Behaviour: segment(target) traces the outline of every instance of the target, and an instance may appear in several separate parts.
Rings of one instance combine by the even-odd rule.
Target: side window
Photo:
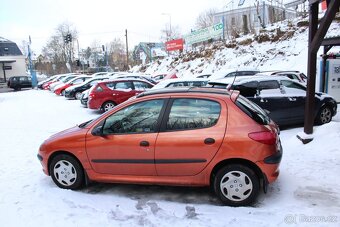
[[[237,73],[235,72],[234,72],[227,74],[225,77],[225,78],[230,77],[238,76],[237,75]]]
[[[124,81],[126,82],[117,82],[115,86],[116,91],[117,90],[128,91],[132,90],[132,83],[128,81]]]
[[[92,86],[97,84],[99,80],[94,80],[90,82],[89,85]]]
[[[151,88],[152,86],[147,83],[142,82],[138,81],[134,81],[133,83],[135,88],[135,90],[140,91],[144,91]]]
[[[281,95],[280,85],[279,85],[278,81],[274,80],[270,80],[272,81],[260,81],[259,84],[258,89],[259,87],[260,94],[262,97],[265,96],[274,96]]]
[[[306,94],[306,87],[303,86],[299,84],[292,81],[286,80],[281,80],[281,83],[283,87],[288,95],[300,95],[305,96]]]
[[[211,127],[216,124],[219,118],[221,107],[219,103],[215,101],[200,99],[175,99],[172,105],[168,120],[166,124],[166,131],[181,130],[188,130]]]
[[[160,100],[154,100],[137,103],[129,106],[117,112],[106,118],[105,122],[103,126],[103,134],[119,134],[142,133],[151,133],[156,131],[157,122],[164,102],[161,98]]]
[[[235,85],[234,88],[235,90],[239,90],[241,95],[245,96],[246,97],[253,97],[257,94],[257,90],[258,82],[256,81],[252,81],[239,85]]]
[[[106,87],[107,87],[112,90],[115,88],[115,83],[111,82],[112,83],[106,83]]]
[[[80,78],[75,80],[71,83],[75,84],[78,84],[83,82],[83,78]]]
[[[191,82],[190,86],[197,87],[202,87],[206,85],[207,83],[207,81],[195,81]]]

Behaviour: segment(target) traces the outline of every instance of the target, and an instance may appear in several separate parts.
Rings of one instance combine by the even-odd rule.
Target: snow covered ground
[[[340,115],[339,112],[331,123],[314,128],[314,140],[305,146],[296,138],[296,134],[303,131],[302,127],[283,130],[281,136],[284,152],[281,168],[281,173],[277,181],[269,186],[268,194],[261,194],[256,204],[252,207],[235,208],[222,206],[207,188],[199,188],[106,184],[93,184],[80,191],[63,190],[57,187],[50,178],[43,174],[40,164],[36,156],[39,147],[43,140],[59,131],[97,116],[99,113],[83,108],[78,101],[56,96],[50,92],[37,90],[28,90],[20,92],[0,93],[0,155],[1,159],[0,178],[0,226],[8,227],[15,226],[160,226],[288,226],[340,226],[340,182],[339,178],[340,168]]]

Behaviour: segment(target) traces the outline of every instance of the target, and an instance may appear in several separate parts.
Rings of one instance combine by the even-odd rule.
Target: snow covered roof
[[[0,56],[15,56],[22,55],[22,53],[18,47],[17,44],[9,40],[2,37],[0,37]]]
[[[226,10],[231,10],[245,8],[250,7],[254,7],[254,5],[258,3],[260,5],[262,5],[264,3],[267,5],[280,6],[284,5],[286,2],[293,1],[291,0],[253,0],[232,0],[225,6],[226,8]]]

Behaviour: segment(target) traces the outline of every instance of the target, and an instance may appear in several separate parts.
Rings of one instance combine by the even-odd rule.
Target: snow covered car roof
[[[174,79],[166,79],[161,81],[152,88],[153,89],[159,89],[168,87],[171,85],[173,85],[173,87],[192,87],[204,86],[208,81],[208,79],[204,78],[176,78]]]

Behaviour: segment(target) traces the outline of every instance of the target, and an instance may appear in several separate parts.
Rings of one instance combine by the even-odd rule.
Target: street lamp
[[[162,15],[170,16],[169,17],[169,22],[170,20],[169,26],[170,30],[169,28],[169,34],[170,32],[169,36],[169,40],[173,39],[172,38],[172,34],[171,21],[171,14],[169,13],[162,13]]]

